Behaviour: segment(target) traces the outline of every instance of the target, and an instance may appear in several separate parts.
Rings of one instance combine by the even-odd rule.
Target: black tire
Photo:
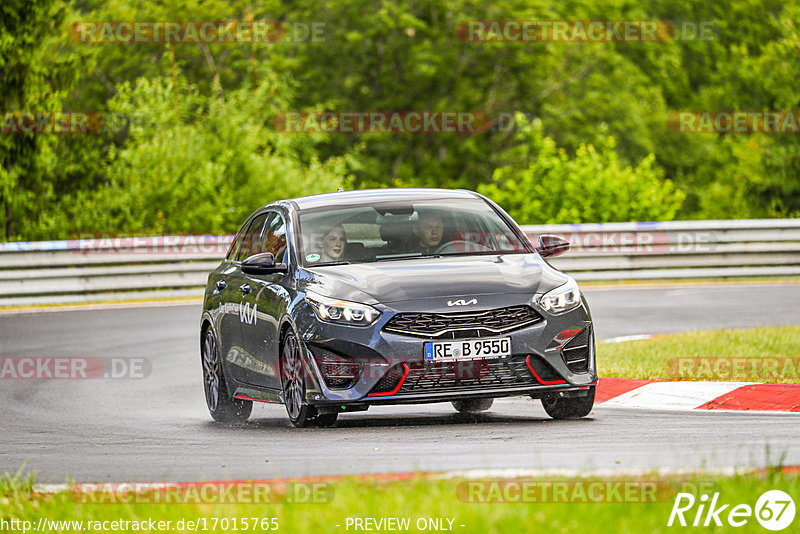
[[[281,361],[284,402],[290,421],[295,427],[301,428],[313,426],[318,416],[315,408],[307,403],[305,397],[306,392],[305,381],[305,366],[300,352],[301,348],[295,334],[289,330],[282,342]],[[336,423],[334,418],[331,424]]]
[[[483,412],[491,408],[494,399],[490,398],[480,398],[476,399],[461,399],[453,401],[452,402],[453,407],[460,413],[469,413],[471,414]]]
[[[595,394],[595,386],[590,387],[588,395],[583,397],[563,397],[543,398],[542,401],[543,406],[548,415],[554,419],[579,419],[588,415],[592,410],[594,404]]]
[[[201,350],[201,356],[203,371],[204,390],[208,409],[213,419],[218,422],[231,423],[244,423],[249,417],[252,410],[252,401],[237,399],[232,398],[228,392],[222,364],[219,355],[218,344],[212,328],[208,327],[204,335]]]

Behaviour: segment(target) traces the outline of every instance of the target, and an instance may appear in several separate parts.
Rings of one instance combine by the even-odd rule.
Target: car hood
[[[369,304],[388,303],[444,297],[469,299],[474,296],[492,294],[532,294],[545,292],[566,282],[567,276],[550,267],[538,254],[505,254],[507,255],[465,256],[392,261],[347,265],[322,266],[306,269],[309,276],[303,277],[305,291],[312,291],[325,296]]]

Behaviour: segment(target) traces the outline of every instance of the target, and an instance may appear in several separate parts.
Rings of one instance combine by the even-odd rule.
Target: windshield
[[[301,239],[300,247],[301,257],[305,266],[386,261],[436,256],[473,255],[505,253],[529,253],[529,249],[490,206],[480,199],[470,199],[417,201],[404,203],[396,201],[358,206],[321,208],[300,212],[299,219]]]

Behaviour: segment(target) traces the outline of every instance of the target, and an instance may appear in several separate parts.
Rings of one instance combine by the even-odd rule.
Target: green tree
[[[245,208],[220,177],[222,173],[242,191],[258,182],[252,194],[265,200],[291,192],[316,190],[304,177],[318,177],[321,191],[352,175],[354,187],[429,186],[477,188],[544,168],[536,158],[548,155],[531,145],[526,160],[520,160],[522,145],[539,141],[501,118],[519,112],[538,120],[541,138],[553,140],[560,168],[567,166],[593,191],[604,191],[613,180],[608,171],[598,172],[592,165],[608,165],[640,185],[672,200],[659,213],[644,192],[630,196],[630,208],[559,210],[558,219],[684,218],[800,216],[800,144],[797,135],[688,135],[668,130],[665,118],[674,110],[800,110],[799,0],[564,0],[502,0],[490,3],[473,0],[376,0],[371,2],[247,0],[204,1],[114,0],[99,2],[56,0],[7,0],[0,5],[0,100],[3,110],[75,110],[140,114],[157,127],[99,135],[0,135],[0,212],[4,239],[54,238],[75,231],[146,228],[161,231],[230,231]],[[322,24],[322,41],[286,39],[278,43],[165,44],[161,43],[81,43],[68,39],[69,24],[89,20],[255,20]],[[447,134],[277,135],[269,120],[276,112],[294,110],[474,110],[488,113],[496,120],[489,131],[474,135]],[[656,43],[604,42],[471,43],[458,40],[457,23],[475,19],[584,20],[667,20],[678,30],[673,39]],[[253,134],[226,132],[217,140],[203,130],[225,128],[220,113]],[[711,39],[686,38],[683,23],[711,25]],[[558,172],[548,176],[548,192],[576,184],[571,175]],[[214,209],[208,184],[216,188],[230,215],[202,211]],[[676,209],[679,189],[685,198]]]
[[[63,100],[77,81],[81,59],[80,54],[64,53],[59,47],[59,37],[69,10],[68,6],[60,0],[4,0],[0,5],[0,113],[24,112],[42,112],[61,111]],[[65,186],[73,181],[72,169],[59,160],[65,144],[60,145],[58,137],[31,133],[0,133],[0,216],[2,220],[1,236],[6,240],[19,236],[28,237],[36,235],[29,231],[29,221],[38,219],[43,209],[55,202]]]
[[[543,134],[541,121],[528,122],[521,114],[516,118],[520,124],[517,145],[506,154],[513,159],[509,163],[496,169],[491,183],[480,186],[479,191],[497,201],[521,224],[545,223],[550,224],[562,223],[671,220],[680,207],[684,195],[668,180],[663,180],[661,171],[655,166],[653,154],[646,157],[634,167],[625,165],[615,150],[615,140],[611,137],[606,138],[601,146],[582,145],[572,157],[552,139]]]
[[[341,158],[331,158],[323,163],[313,156],[304,160],[304,154],[313,154],[311,139],[275,132],[271,126],[277,110],[284,109],[288,86],[273,73],[261,72],[258,86],[227,91],[224,97],[206,95],[180,77],[177,93],[171,78],[139,79],[134,86],[121,85],[110,106],[113,113],[134,119],[126,143],[110,150],[104,183],[95,190],[81,194],[67,212],[61,225],[74,231],[117,231],[198,233],[234,231],[254,209],[273,200],[334,190],[351,185]]]

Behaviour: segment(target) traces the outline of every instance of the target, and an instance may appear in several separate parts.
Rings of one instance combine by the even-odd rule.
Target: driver
[[[434,253],[441,245],[444,232],[444,221],[442,215],[434,211],[419,212],[418,219],[412,228],[415,237],[410,242],[408,247],[410,252],[419,252],[425,255]]]

